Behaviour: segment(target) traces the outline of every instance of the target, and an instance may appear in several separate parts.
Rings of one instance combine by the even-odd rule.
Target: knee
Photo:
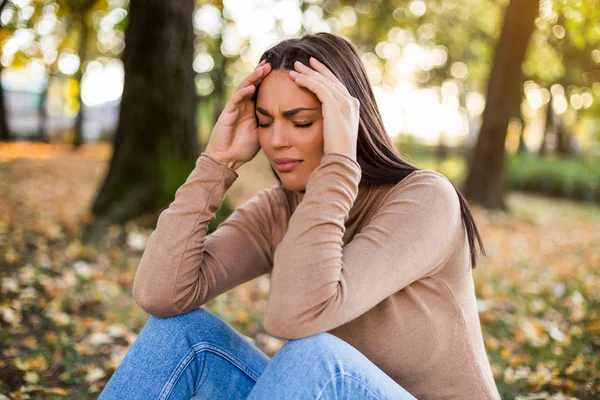
[[[342,340],[329,333],[325,332],[304,338],[288,340],[273,357],[265,371],[266,376],[273,374],[276,380],[283,376],[287,379],[294,379],[298,387],[309,387],[317,382],[326,382],[335,377],[337,373],[343,369],[344,360],[343,353],[345,349],[339,345]]]
[[[342,340],[327,332],[323,332],[318,334],[298,339],[293,339],[286,342],[282,348],[290,349],[294,351],[304,351],[309,350],[324,349],[326,350],[336,346],[338,341]]]
[[[314,358],[318,360],[324,360],[333,357],[341,351],[343,351],[340,346],[344,344],[339,338],[327,332],[317,334],[303,338],[290,340],[284,344],[275,356],[281,359],[297,360],[300,359]]]
[[[176,339],[183,339],[187,340],[192,338],[197,341],[198,337],[206,339],[215,336],[223,335],[228,329],[227,323],[219,317],[206,309],[199,308],[188,313],[171,317],[163,318],[151,315],[143,329],[147,332],[158,334],[171,340]]]

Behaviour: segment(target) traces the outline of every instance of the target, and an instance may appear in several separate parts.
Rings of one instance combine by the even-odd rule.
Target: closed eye
[[[301,128],[305,128],[310,126],[314,123],[312,122],[308,122],[310,123],[300,124],[294,124],[295,127]],[[266,127],[270,125],[271,125],[271,123],[265,124],[258,123],[258,127]]]

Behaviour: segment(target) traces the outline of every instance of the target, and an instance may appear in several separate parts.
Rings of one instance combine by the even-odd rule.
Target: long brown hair
[[[366,72],[358,51],[348,40],[341,36],[325,32],[305,34],[301,37],[286,39],[267,49],[260,58],[260,62],[265,59],[271,64],[272,70],[294,70],[294,62],[299,61],[310,68],[309,58],[313,57],[325,65],[345,86],[351,95],[360,101],[360,116],[357,146],[357,160],[362,170],[361,183],[376,184],[398,183],[412,172],[419,169],[404,160],[395,148],[384,127],[378,107]],[[466,230],[470,247],[472,269],[476,267],[475,237],[483,255],[486,255],[482,240],[466,200],[453,184],[460,201],[461,213]],[[258,84],[252,97],[256,109],[257,94],[261,84]],[[278,175],[271,167],[276,178],[281,182]]]

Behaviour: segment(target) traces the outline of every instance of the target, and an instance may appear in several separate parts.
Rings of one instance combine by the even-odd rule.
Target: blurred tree
[[[542,140],[538,150],[538,154],[542,157],[546,157],[545,156],[547,152],[547,147],[549,132],[554,126],[554,113],[552,105],[552,95],[550,91],[550,97],[546,108],[545,123],[542,135]]]
[[[199,154],[195,116],[197,99],[194,83],[194,72],[192,68],[194,33],[192,24],[193,0],[151,1],[131,0],[123,56],[125,78],[118,125],[114,141],[114,149],[108,173],[92,206],[92,212],[95,216],[95,224],[87,228],[83,240],[91,240],[109,224],[123,222],[146,213],[154,213],[162,209],[172,200],[177,189],[185,180],[194,166]]]
[[[387,2],[371,1],[351,2],[345,0],[324,2],[324,18],[341,21],[341,32],[356,42],[362,52],[371,52],[366,59],[371,67],[380,66],[381,82],[392,86],[409,78],[424,87],[437,87],[449,82],[458,87],[459,111],[466,106],[466,95],[470,92],[486,93],[484,84],[492,65],[492,53],[497,41],[507,0],[463,0],[457,1],[427,0],[422,3],[397,1]],[[600,83],[596,83],[596,91],[591,89],[595,82],[600,82],[600,52],[598,48],[600,33],[595,23],[600,17],[600,9],[595,1],[565,0],[543,0],[540,4],[540,16],[535,19],[534,31],[523,65],[524,81],[533,81],[547,90],[555,83],[564,87],[566,101],[559,99],[569,109],[566,113],[561,110],[557,120],[556,140],[550,141],[560,144],[552,149],[564,154],[572,153],[576,143],[571,124],[562,125],[563,115],[578,115],[591,105],[591,96],[600,94]],[[433,62],[425,60],[411,76],[398,74],[410,68],[410,60],[402,55],[409,50],[415,54],[434,53]],[[523,128],[532,115],[522,115],[521,105],[525,97],[521,87],[521,95],[514,99],[512,118],[520,122]],[[522,128],[518,149],[523,152],[527,149]],[[586,106],[577,105],[579,96],[586,96]],[[378,63],[370,56],[377,55]],[[567,101],[575,96],[576,102]],[[544,105],[548,96],[544,93]],[[573,103],[578,109],[572,111]]]
[[[560,156],[576,156],[580,149],[572,129],[578,117],[585,116],[593,102],[593,86],[600,83],[600,32],[595,21],[600,20],[600,10],[594,2],[583,2],[576,0],[553,1],[543,0],[541,7],[541,15],[537,21],[533,39],[534,45],[530,47],[524,66],[526,79],[539,85],[546,94],[544,100],[547,110],[546,124],[544,128],[544,136],[538,151],[542,156],[553,150]],[[573,122],[567,123],[564,115],[570,115]]]
[[[11,140],[11,136],[7,122],[7,115],[4,100],[4,92],[2,83],[0,78],[0,142],[6,142]],[[0,76],[2,75],[3,67],[0,63]]]
[[[68,6],[71,17],[77,24],[79,33],[78,44],[78,54],[80,61],[80,67],[75,74],[75,78],[78,84],[78,102],[79,106],[75,122],[73,146],[75,150],[83,144],[83,136],[84,104],[82,97],[81,83],[84,73],[84,63],[88,60],[89,54],[88,50],[89,46],[89,37],[92,30],[88,21],[90,12],[94,7],[96,0],[68,0],[63,7]]]
[[[4,91],[1,78],[2,72],[4,68],[3,64],[0,61],[0,142],[5,142],[10,141],[11,137],[7,121],[7,115],[4,100]],[[9,37],[10,33],[9,32],[4,25],[0,19],[0,50],[4,44],[5,40]],[[2,13],[8,3],[8,0],[1,0],[0,5],[0,16]]]
[[[521,108],[521,103],[515,103],[514,106],[515,110],[513,119],[518,122],[520,130],[519,135],[519,142],[517,150],[517,153],[521,154],[529,152],[524,139],[525,126],[525,122]]]
[[[48,143],[50,142],[49,133],[47,127],[47,122],[48,116],[47,109],[47,105],[49,98],[49,89],[51,82],[58,74],[58,55],[60,51],[64,49],[69,37],[69,18],[65,18],[65,30],[59,30],[58,25],[60,20],[64,13],[57,4],[44,2],[38,0],[33,3],[35,11],[27,24],[35,33],[35,42],[38,43],[36,54],[31,56],[31,60],[39,60],[41,65],[45,66],[46,81],[43,86],[38,105],[38,122],[37,141]],[[40,26],[56,17],[58,16],[54,28],[47,32],[40,28]],[[56,47],[48,45],[48,43],[56,43]],[[51,37],[57,40],[45,40]],[[45,41],[45,45],[40,44]]]
[[[506,10],[504,22],[496,49],[495,57],[489,80],[483,121],[476,145],[471,156],[468,175],[465,183],[464,190],[465,197],[488,208],[496,208],[507,209],[504,200],[504,191],[505,141],[509,119],[514,115],[515,105],[521,102],[523,81],[522,66],[528,44],[535,26],[534,23],[539,11],[539,0],[511,0]]]
[[[30,33],[33,40],[29,45],[16,51],[8,62],[11,67],[26,67],[29,63],[44,67],[45,78],[38,103],[38,130],[36,140],[49,142],[49,133],[46,126],[47,114],[48,91],[53,80],[57,78],[75,89],[67,100],[71,108],[76,109],[75,133],[73,141],[76,149],[83,141],[84,108],[82,99],[81,82],[85,72],[85,68],[88,60],[106,60],[120,55],[118,34],[123,30],[119,23],[110,27],[111,33],[101,32],[112,39],[113,46],[100,46],[96,29],[100,24],[106,29],[108,24],[102,21],[102,17],[117,9],[119,2],[104,0],[32,0],[28,3],[7,1],[12,11],[8,37],[18,30]],[[79,65],[72,78],[62,73],[58,67],[59,57],[67,54],[77,54],[79,61]],[[31,9],[33,12],[22,12],[23,9]],[[125,10],[119,10],[120,13],[126,14]]]

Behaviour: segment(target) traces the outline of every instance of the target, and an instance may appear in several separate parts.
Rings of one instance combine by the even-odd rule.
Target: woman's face
[[[309,90],[300,86],[289,77],[289,70],[273,70],[261,82],[257,97],[256,112],[259,124],[258,128],[259,142],[271,165],[278,175],[284,187],[292,191],[304,191],[310,174],[319,165],[324,152],[323,129],[321,103],[315,94]],[[290,171],[279,171],[274,159],[286,157],[303,160]],[[285,112],[304,107],[310,110],[303,110],[292,113]]]

